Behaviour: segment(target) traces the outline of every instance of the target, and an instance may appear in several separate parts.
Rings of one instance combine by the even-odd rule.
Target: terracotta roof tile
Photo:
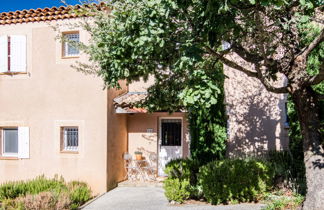
[[[72,13],[72,9],[81,9],[83,5],[77,5],[73,6],[62,6],[58,7],[46,8],[41,9],[41,8],[26,10],[22,10],[6,12],[0,13],[0,25],[12,24],[23,23],[33,22],[46,21],[74,18],[84,16],[86,16],[82,14],[78,14]],[[104,9],[106,8],[104,3],[99,3],[101,4],[93,4],[91,5],[97,7],[97,9]]]
[[[132,104],[139,102],[147,97],[147,93],[145,92],[129,92],[127,93],[126,93],[117,97],[114,99],[114,103],[115,107],[122,107],[120,108],[128,107],[132,107]]]

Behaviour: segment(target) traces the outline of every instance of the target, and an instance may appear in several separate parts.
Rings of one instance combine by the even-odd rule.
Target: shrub
[[[34,195],[27,195],[24,197],[16,199],[17,204],[18,203],[22,203],[25,209],[30,209],[34,210],[43,209],[59,209],[66,210],[71,208],[69,207],[72,201],[70,201],[67,193],[62,193],[58,195],[54,195],[56,194],[52,192],[41,192],[41,193]]]
[[[189,180],[191,184],[195,185],[197,182],[197,175],[199,171],[199,162],[191,159],[175,159],[177,160],[172,160],[166,165],[165,170],[164,170],[168,177],[172,179],[177,178],[182,180],[185,179]]]
[[[181,203],[190,197],[190,192],[189,187],[190,189],[190,184],[188,180],[181,180],[177,178],[173,179],[166,179],[164,182],[164,184],[165,194],[169,201],[175,201]]]
[[[0,186],[0,200],[8,199],[12,199],[29,194],[36,194],[42,192],[51,190],[52,191],[58,191],[66,190],[66,186],[64,184],[64,180],[61,178],[59,179],[56,177],[52,179],[47,179],[43,176],[40,176],[32,180],[26,181],[28,182],[20,181],[12,182],[8,182]]]
[[[87,201],[91,199],[91,191],[87,184],[82,182],[77,181],[73,181],[66,184],[62,178],[46,179],[43,175],[33,180],[27,181],[9,182],[0,186],[0,204],[0,209],[64,209],[76,209]]]
[[[267,162],[250,159],[244,160],[237,159],[233,160],[227,160],[211,162],[200,168],[198,176],[199,183],[201,184],[204,195],[208,202],[214,204],[234,202],[239,202],[256,201],[269,189],[272,183],[273,171]]]
[[[305,167],[304,165],[303,158],[299,158],[294,155],[293,150],[290,150],[293,152],[283,151],[270,151],[268,155],[267,159],[271,164],[274,170],[275,175],[274,182],[275,186],[287,188],[295,192],[300,194],[305,195],[306,189]]]
[[[75,209],[83,204],[87,201],[91,199],[91,191],[87,184],[83,182],[73,181],[68,184],[68,188],[70,193],[70,197],[69,197],[72,203],[71,205],[71,209]]]
[[[197,161],[190,159],[177,159],[171,161],[166,165],[165,172],[168,177],[164,182],[165,194],[168,199],[173,200],[178,202],[182,202],[186,199],[191,198],[202,198],[202,193],[197,183],[197,175],[199,171],[199,164]]]

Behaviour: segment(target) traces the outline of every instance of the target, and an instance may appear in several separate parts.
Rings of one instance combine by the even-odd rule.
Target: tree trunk
[[[303,137],[304,162],[305,164],[306,170],[307,190],[306,199],[303,205],[303,209],[310,210],[324,210],[324,152],[322,142],[322,138],[320,128],[319,103],[316,96],[315,92],[309,87],[301,89],[297,90],[292,93],[293,100],[296,106],[302,133]]]

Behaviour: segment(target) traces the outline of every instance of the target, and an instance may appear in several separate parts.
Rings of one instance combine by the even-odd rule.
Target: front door
[[[159,147],[159,160],[158,175],[161,176],[165,176],[164,170],[165,166],[170,160],[180,158],[182,157],[182,119],[180,118],[161,118],[160,121],[160,126]]]

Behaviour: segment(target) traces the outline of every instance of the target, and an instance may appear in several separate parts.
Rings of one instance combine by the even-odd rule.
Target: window
[[[63,57],[75,57],[79,56],[79,50],[77,46],[76,46],[79,42],[79,32],[68,32],[70,33],[65,33],[63,34],[64,38],[63,47]]]
[[[78,135],[78,127],[62,127],[61,130],[61,150],[64,151],[78,151],[79,138]]]
[[[162,146],[181,146],[181,141],[182,137],[181,133],[182,129],[182,123],[181,119],[162,119],[161,122],[161,132],[162,142]]]
[[[11,73],[22,72],[26,72],[26,36],[24,35],[13,35],[9,36],[0,36],[0,73]]]
[[[2,155],[4,156],[17,157],[18,155],[18,128],[4,128],[2,131],[2,142],[3,148]]]
[[[11,157],[23,159],[24,158],[29,158],[29,128],[27,127],[2,127],[4,128],[0,128],[0,135],[1,133],[0,142],[0,155],[3,157]]]

